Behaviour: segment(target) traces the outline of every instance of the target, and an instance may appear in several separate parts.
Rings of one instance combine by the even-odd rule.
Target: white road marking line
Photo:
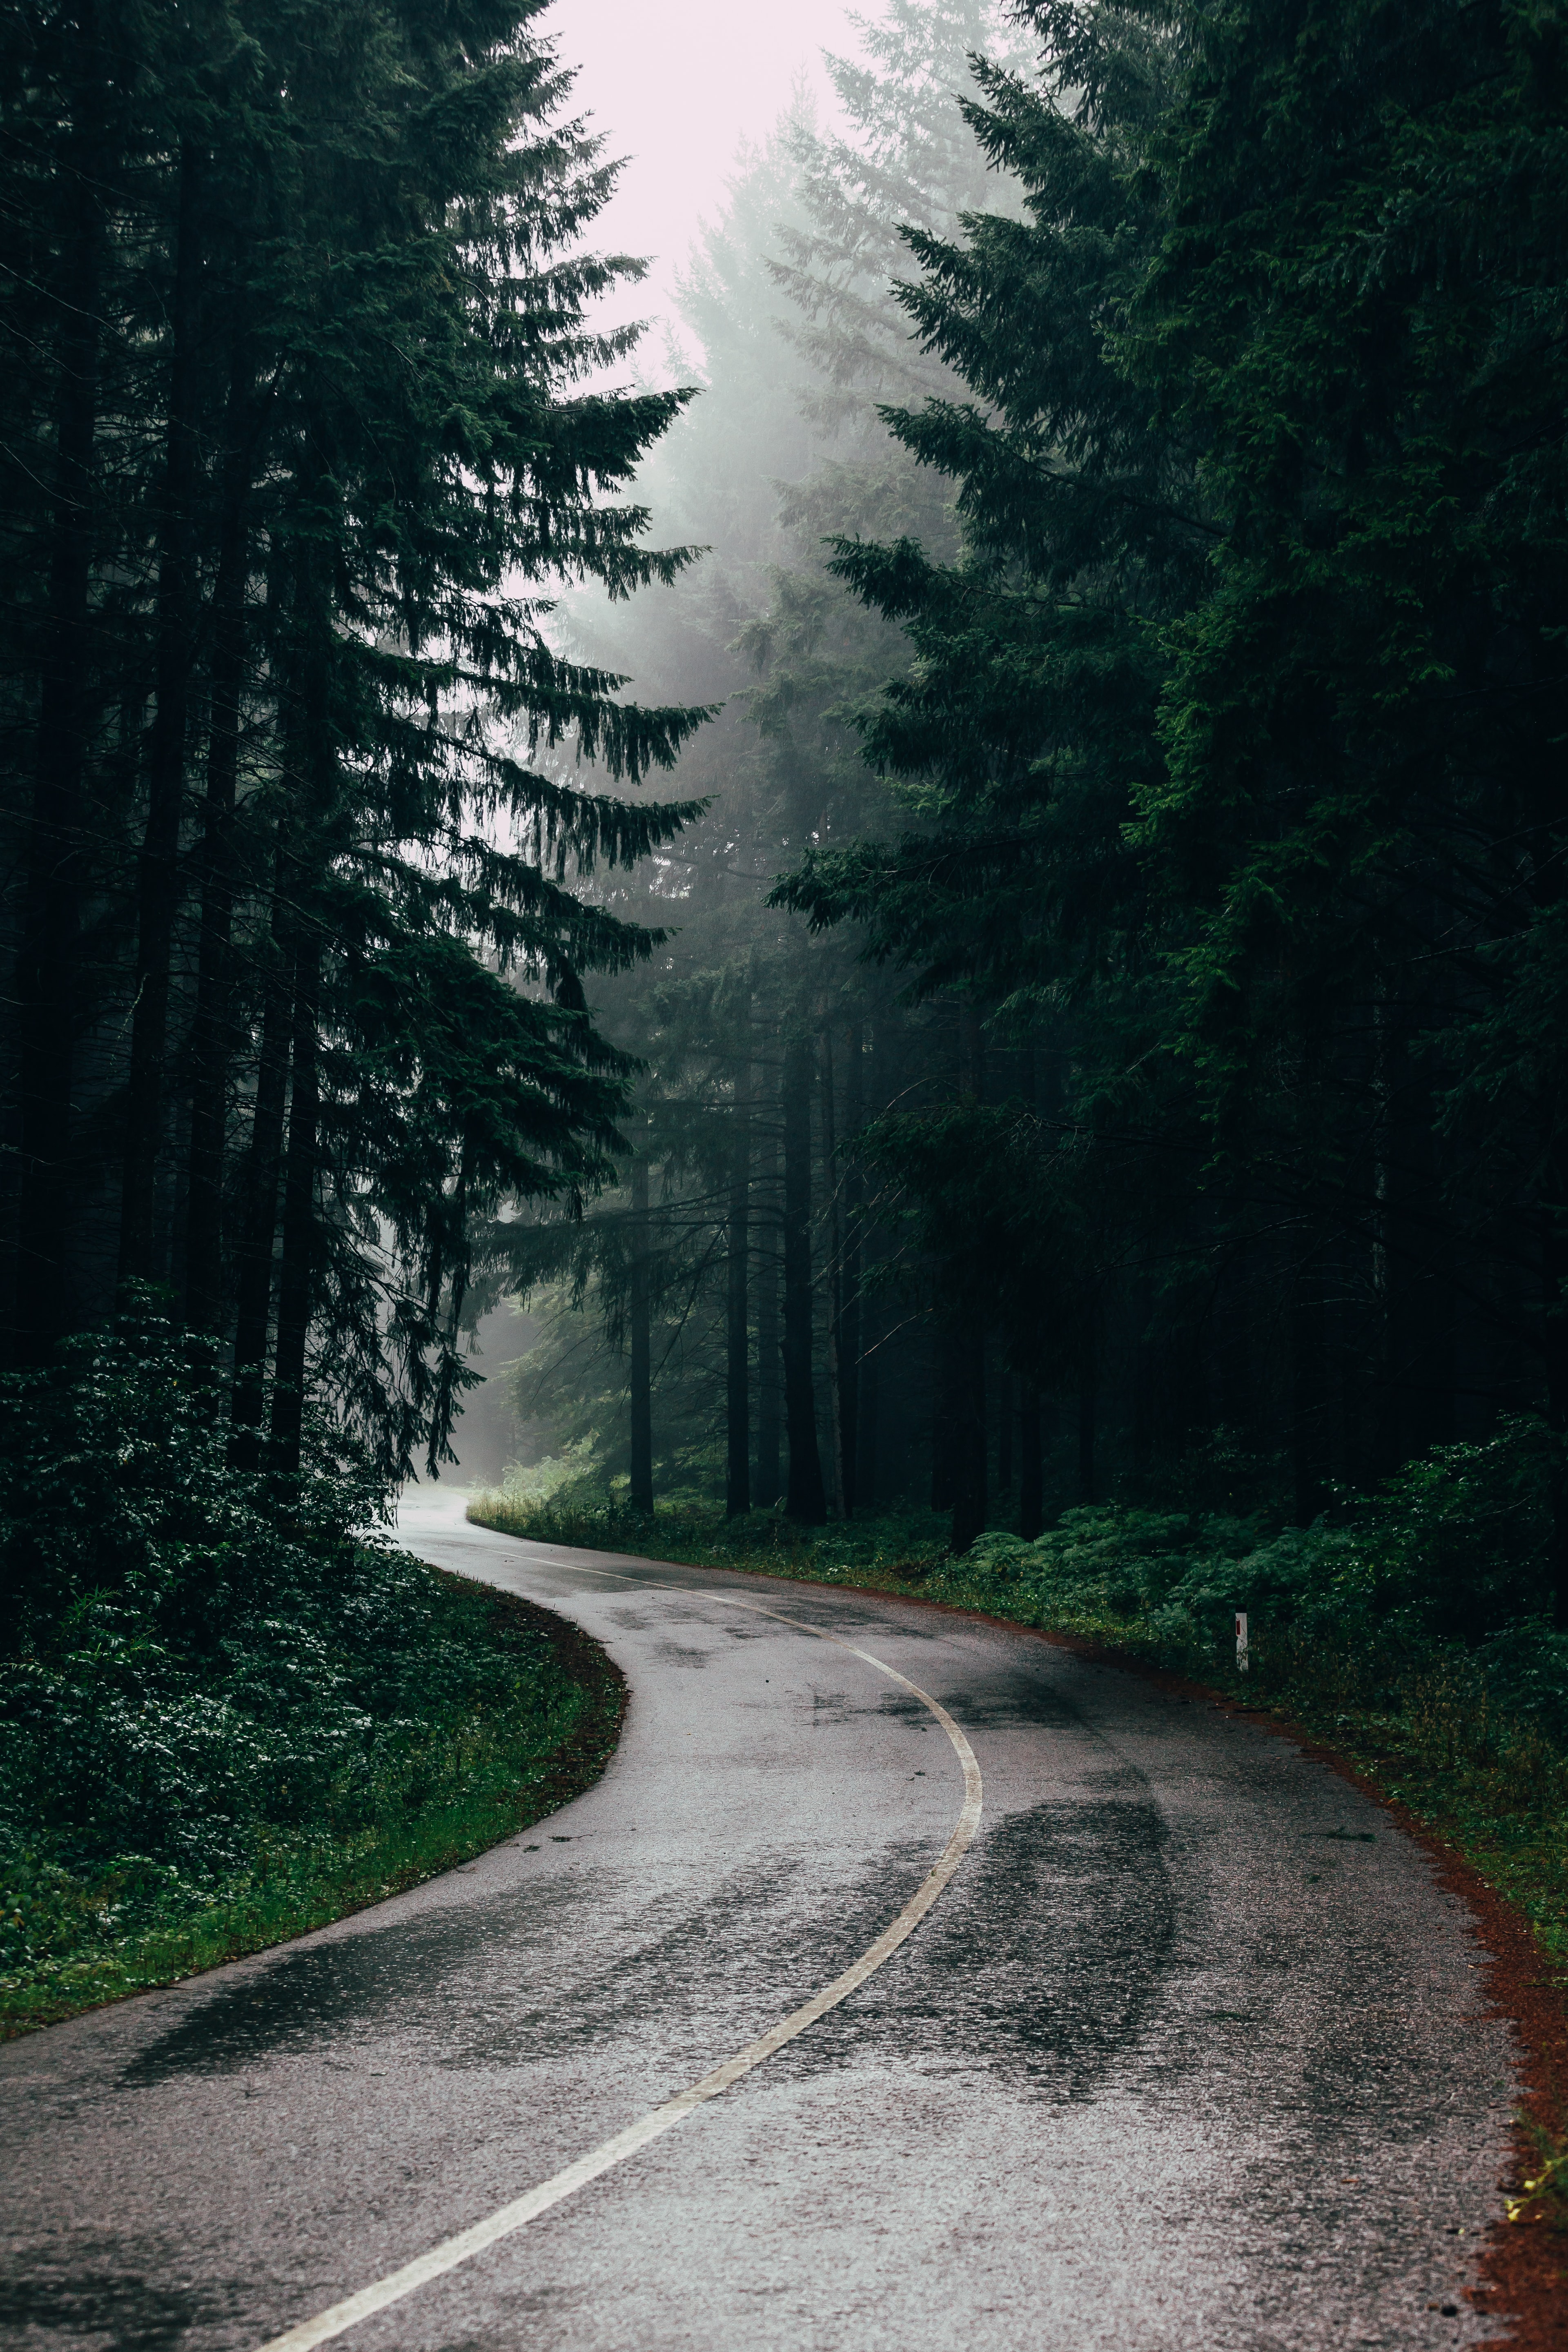
[[[302,2352],[337,2336],[505,2238],[685,2120],[834,2009],[879,1969],[910,1935],[949,1883],[978,1830],[984,1792],[978,1763],[962,1729],[939,1702],[884,1661],[815,1624],[734,1596],[701,1592],[701,1588],[661,1586],[657,1590],[685,1591],[766,1616],[845,1649],[898,1684],[924,1704],[946,1732],[963,1769],[963,1809],[941,1856],[910,1901],[861,1957],[805,2005],[690,2086],[543,2183],[380,2280],[262,2345],[258,2352]],[[575,1571],[637,1584],[623,1572],[595,1570],[572,1562]]]

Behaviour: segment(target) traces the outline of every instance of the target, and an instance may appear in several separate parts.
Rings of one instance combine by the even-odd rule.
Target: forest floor
[[[1467,1892],[1491,1924],[1493,1951],[1509,1945],[1510,2005],[1534,2052],[1534,2095],[1521,2121],[1521,2179],[1538,2181],[1542,2194],[1521,2204],[1520,2214],[1568,2231],[1568,1817],[1562,1803],[1562,1759],[1541,1750],[1528,1769],[1474,1759],[1455,1732],[1457,1696],[1438,1672],[1411,1676],[1369,1706],[1363,1684],[1326,1654],[1304,1668],[1300,1654],[1281,1660],[1257,1640],[1243,1675],[1228,1643],[1177,1654],[1147,1612],[1116,1610],[1085,1594],[1076,1605],[1050,1604],[946,1549],[946,1517],[918,1512],[800,1529],[769,1512],[729,1524],[712,1511],[677,1507],[658,1511],[652,1520],[551,1507],[495,1494],[476,1496],[468,1511],[474,1523],[539,1542],[627,1552],[679,1563],[903,1595],[1029,1627],[1099,1658],[1210,1696],[1308,1741],[1318,1754],[1397,1812],[1440,1860],[1459,1866]]]
[[[595,1783],[615,1750],[626,1696],[624,1679],[597,1643],[552,1612],[418,1565],[437,1587],[431,1631],[449,1650],[469,1654],[477,1680],[509,1672],[514,1654],[527,1652],[531,1670],[515,1675],[509,1705],[486,1708],[482,1721],[448,1704],[398,1717],[380,1743],[374,1783],[355,1790],[353,1802],[315,1806],[303,1819],[259,1824],[248,1864],[212,1884],[192,1884],[188,1874],[150,1869],[134,1854],[85,1868],[56,1837],[7,1864],[0,1894],[0,2041],[132,1993],[163,1986],[301,1935],[445,1872],[534,1823]]]

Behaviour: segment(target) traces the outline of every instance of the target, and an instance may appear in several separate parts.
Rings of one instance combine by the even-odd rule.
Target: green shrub
[[[206,1351],[144,1311],[66,1349],[56,1366],[0,1382],[8,1444],[0,1469],[0,1563],[7,1601],[0,1677],[0,1995],[150,1928],[289,1884],[275,1933],[288,1933],[353,1854],[412,1856],[411,1824],[433,1808],[468,1808],[451,1838],[467,1852],[506,1831],[519,1814],[521,1767],[566,1737],[582,1700],[548,1636],[479,1591],[457,1588],[375,1534],[384,1498],[377,1484],[317,1431],[307,1469],[286,1482],[230,1468]]]

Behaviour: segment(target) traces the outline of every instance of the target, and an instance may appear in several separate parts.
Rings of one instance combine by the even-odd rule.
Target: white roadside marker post
[[[1248,1625],[1247,1612],[1237,1611],[1235,1619],[1237,1665],[1238,1673],[1245,1675],[1248,1672]]]

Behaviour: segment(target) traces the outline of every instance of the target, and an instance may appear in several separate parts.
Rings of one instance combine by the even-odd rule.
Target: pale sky
[[[666,308],[672,278],[684,267],[701,220],[716,212],[740,142],[764,137],[783,112],[797,76],[804,76],[824,102],[829,91],[820,65],[823,47],[851,55],[858,47],[844,0],[554,0],[541,26],[557,37],[561,61],[579,68],[574,102],[608,136],[608,153],[629,158],[614,204],[601,218],[594,242],[602,249],[639,253],[654,259],[654,272],[638,291],[616,307],[616,317],[658,316]],[[655,362],[661,340],[656,330],[644,346],[647,361]]]

